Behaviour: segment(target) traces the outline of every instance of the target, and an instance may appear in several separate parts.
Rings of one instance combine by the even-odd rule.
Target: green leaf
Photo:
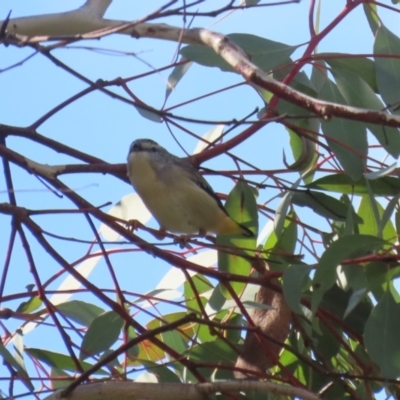
[[[70,384],[73,380],[73,378],[64,371],[61,369],[54,367],[52,367],[50,371],[51,381],[51,386],[53,390],[61,389],[66,387],[70,385]]]
[[[344,312],[344,317],[347,317],[357,306],[364,298],[368,291],[368,285],[367,280],[365,274],[365,268],[359,265],[354,264],[350,265],[342,265],[339,270],[339,278],[341,286],[344,290],[350,293],[350,297],[345,311]]]
[[[333,69],[333,71],[337,69],[348,71],[352,75],[356,75],[360,79],[366,82],[369,86],[374,92],[378,92],[378,89],[376,81],[375,64],[371,59],[357,55],[353,55],[345,53],[320,53],[317,57],[323,57],[325,62],[330,65]]]
[[[297,205],[303,207],[307,207],[309,208],[319,215],[326,218],[341,221],[346,221],[347,216],[349,208],[342,202],[334,198],[323,193],[318,192],[314,191],[299,191],[294,193],[292,198],[292,202]],[[362,223],[362,218],[355,213],[353,213],[353,217],[358,223]]]
[[[368,293],[367,288],[363,288],[358,290],[357,290],[352,293],[350,298],[348,302],[348,305],[345,311],[344,316],[345,317],[347,317],[357,306],[364,298],[367,294]]]
[[[76,372],[77,368],[75,363],[70,356],[46,350],[35,348],[26,348],[26,352],[36,359],[44,363],[53,368],[71,371]],[[92,367],[90,363],[80,361],[80,365],[84,371]],[[106,372],[101,370],[97,370],[95,374],[106,374]]]
[[[139,355],[135,358],[129,360],[129,365],[136,365],[134,366],[140,365],[145,360],[149,360],[154,362],[158,362],[166,357],[166,354],[159,347],[148,340],[143,340],[139,345]]]
[[[318,157],[317,147],[316,143],[304,137],[299,135],[294,131],[292,129],[286,128],[289,134],[290,138],[290,145],[295,162],[287,167],[292,170],[299,171],[303,174],[314,167]],[[307,177],[309,179],[310,174],[308,174]],[[284,161],[286,165],[285,156]],[[302,125],[301,123],[298,125]]]
[[[204,149],[208,148],[211,143],[216,143],[220,139],[223,134],[224,129],[226,125],[220,124],[215,126],[205,133],[202,137],[198,142],[195,149],[194,148],[193,154],[197,154],[202,152]]]
[[[124,321],[115,311],[110,311],[102,314],[94,319],[88,328],[82,342],[81,348],[80,359],[83,360],[90,356],[98,354],[109,349],[117,340],[123,326]]]
[[[194,327],[192,323],[187,323],[181,325],[178,330],[169,331],[159,334],[159,338],[171,348],[179,353],[183,353],[187,349],[189,340],[195,335]],[[162,322],[160,319],[156,318],[152,320],[148,323],[146,327],[149,330],[153,330],[165,326],[165,324],[172,323],[181,319],[187,316],[187,312],[174,312],[176,313],[167,314],[163,315]],[[200,298],[203,300],[205,298]]]
[[[242,235],[217,235],[218,261],[218,266],[219,270],[230,273],[248,276],[251,268],[251,262],[246,257],[248,254],[253,255],[254,251],[242,250],[243,249],[256,249],[256,238],[258,230],[258,223],[257,206],[254,194],[250,187],[241,180],[235,186],[229,195],[225,205],[226,210],[233,219],[251,229],[254,233],[256,237],[245,237]],[[236,294],[241,293],[245,287],[245,283],[235,282],[231,282],[231,285]],[[229,299],[231,295],[227,289],[223,286],[221,290],[224,296]],[[229,248],[237,254],[229,254],[222,249],[225,247]]]
[[[213,290],[208,302],[208,306],[213,310],[218,313],[222,308],[225,303],[226,300],[222,293],[221,283],[218,283]],[[209,317],[212,319],[212,316]]]
[[[313,86],[317,91],[320,91],[322,87],[325,83],[327,79],[327,68],[326,63],[322,60],[316,60],[314,63],[312,70],[311,79]]]
[[[30,313],[36,310],[42,305],[42,301],[37,296],[33,296],[27,301],[22,302],[18,307],[16,311],[22,313]]]
[[[365,235],[348,235],[340,238],[329,247],[323,254],[320,259],[319,264],[314,277],[313,282],[312,311],[315,312],[325,292],[334,285],[337,275],[336,268],[343,260],[368,254],[383,247],[385,242],[377,237]]]
[[[374,49],[377,81],[379,92],[386,105],[390,107],[392,112],[399,114],[400,110],[394,106],[399,105],[400,81],[400,60],[398,57],[400,54],[400,39],[389,30],[385,26],[381,25],[377,32],[374,45]],[[383,55],[386,57],[379,57],[379,55]],[[387,57],[391,55],[394,57]]]
[[[207,278],[200,274],[196,275],[191,277],[191,282],[188,281],[184,283],[184,296],[187,309],[191,312],[197,312],[201,313],[201,307],[198,303],[198,300],[195,294],[199,295],[203,308],[207,301],[207,299],[200,294],[207,292],[213,288],[213,286]],[[191,285],[194,285],[196,293],[194,291]]]
[[[368,21],[373,34],[375,35],[381,24],[381,22],[379,18],[378,10],[376,4],[369,3],[367,4],[363,4],[364,11]]]
[[[154,112],[151,111],[151,107],[147,106],[143,106],[135,105],[134,106],[140,115],[149,120],[153,122],[158,122],[158,123],[162,122],[162,119],[158,113]]]
[[[181,335],[178,331],[174,330],[175,331],[170,331],[164,332],[161,334],[162,340],[168,347],[174,350],[179,354],[183,354],[187,349],[187,346],[183,340]]]
[[[374,262],[370,263],[366,266],[365,275],[368,283],[368,287],[378,302],[386,292],[387,288],[393,285],[394,280],[399,278],[400,274],[400,267],[396,267],[393,265],[389,270],[386,262]]]
[[[138,345],[134,345],[129,348],[127,352],[128,352],[129,357],[133,357],[134,358],[138,357],[139,353],[139,347]],[[137,336],[136,332],[132,326],[129,326],[127,332],[128,340],[131,340],[136,338]]]
[[[390,167],[380,169],[372,172],[366,173],[364,175],[367,180],[373,180],[384,177],[391,174],[392,172],[396,170],[397,162],[396,162],[389,166]]]
[[[242,303],[245,308],[248,309],[253,309],[268,310],[266,311],[274,309],[274,307],[270,305],[260,303],[252,301],[243,301]]]
[[[373,210],[373,206],[371,196],[364,195],[361,200],[360,205],[358,211],[358,215],[363,219],[364,223],[359,225],[359,233],[362,234],[377,236],[380,234],[383,239],[389,242],[394,243],[397,238],[396,232],[390,220],[388,219],[382,230],[380,227],[381,223],[381,218],[384,214],[384,210],[380,203],[375,202],[376,211]],[[378,213],[378,218],[376,218],[376,213]]]
[[[286,218],[291,202],[294,191],[287,191],[289,192],[285,193],[281,201],[277,207],[276,210],[274,222],[274,232],[277,238],[281,235],[286,219]],[[297,183],[298,184],[299,183],[299,179]]]
[[[177,374],[170,370],[167,366],[158,364],[154,362],[146,360],[142,360],[141,362],[143,366],[145,366],[147,370],[153,374],[157,377],[158,382],[178,383],[182,383],[180,379]]]
[[[385,108],[384,104],[382,102],[367,83],[361,78],[357,74],[337,68],[335,68],[331,71],[338,85],[339,90],[349,104],[357,107],[375,110],[381,110]],[[373,134],[385,150],[395,158],[399,157],[400,151],[400,133],[398,129],[391,127],[386,127],[375,124],[366,123],[365,125],[369,131]]]
[[[321,334],[314,332],[313,336],[316,340],[315,348],[317,352],[323,356],[325,360],[329,360],[333,357],[337,355],[337,354],[341,348],[341,345],[332,332],[327,328],[325,324],[321,324]],[[337,336],[342,336],[342,332],[335,327],[331,327],[336,331]]]
[[[301,265],[292,265],[284,271],[283,276],[283,293],[286,301],[289,306],[293,312],[299,314],[303,314],[304,307],[302,306],[300,301],[303,292],[309,285],[309,274],[312,268],[311,266],[307,265],[299,264]]]
[[[295,116],[300,117],[292,121],[297,125],[302,125],[303,127],[310,128],[309,124],[316,120],[312,112],[309,111],[283,99],[280,99],[277,108],[279,114],[286,114],[291,117]],[[311,81],[303,71],[291,81],[290,86],[296,90],[312,97],[317,97],[318,94],[314,88]],[[273,72],[273,78],[280,81],[284,80],[286,76],[290,73],[293,67],[293,60],[289,58],[283,63],[283,66]],[[270,99],[263,99],[268,103]],[[304,125],[300,124],[304,122]]]
[[[210,365],[210,367],[204,367],[198,370],[206,380],[212,380],[219,369],[217,365],[221,365],[223,370],[225,366],[233,366],[237,356],[237,351],[232,351],[232,347],[225,341],[221,340],[215,340],[214,336],[214,340],[209,342],[199,344],[192,347],[187,354],[191,362],[198,362]],[[230,379],[232,379],[232,374],[230,374]],[[226,375],[224,379],[228,379]]]
[[[26,367],[24,361],[24,351],[23,336],[22,331],[21,329],[17,329],[14,336],[14,358],[22,370],[26,371]]]
[[[367,281],[365,275],[365,269],[363,266],[356,264],[349,264],[347,265],[342,265],[339,269],[339,276],[340,286],[346,291],[354,291],[367,288]]]
[[[365,179],[361,180],[358,182],[354,182],[347,176],[343,174],[335,174],[331,175],[328,175],[305,186],[311,189],[321,189],[344,194],[364,195],[369,193],[367,187]],[[400,179],[392,177],[384,177],[369,182],[371,189],[375,196],[394,196],[398,194],[400,190]]]
[[[298,234],[297,217],[294,211],[291,211],[283,221],[283,225],[279,237],[275,230],[272,231],[268,237],[263,247],[264,258],[266,259],[269,265],[272,270],[284,271],[289,264],[293,263],[294,258],[294,252],[296,247]]]
[[[344,234],[350,234],[359,233],[358,230],[358,226],[355,222],[355,219],[361,223],[363,222],[361,217],[357,214],[355,212],[354,208],[350,199],[349,196],[344,194],[345,195],[342,195],[340,199],[342,203],[344,203],[347,207],[348,211],[347,213],[345,225]],[[355,215],[357,215],[357,218],[354,218]]]
[[[26,371],[24,367],[20,365],[20,364],[7,349],[3,344],[1,340],[0,342],[0,355],[2,359],[3,357],[3,364],[9,364],[11,368],[15,370],[16,371],[18,376],[24,384],[29,390],[29,391],[33,391],[34,387],[31,382],[29,376]]]
[[[368,192],[369,199],[370,209],[373,214],[376,224],[378,225],[380,221],[380,217],[379,213],[377,200],[372,191],[370,184],[368,180],[366,180],[366,185]]]
[[[365,345],[370,356],[379,366],[383,377],[393,379],[399,378],[400,372],[400,343],[399,339],[400,325],[400,306],[394,300],[390,291],[387,291],[373,310],[367,322],[364,335]]]
[[[166,93],[165,96],[165,100],[167,100],[169,96],[175,88],[179,82],[186,73],[191,66],[193,62],[189,62],[182,57],[181,58],[178,62],[182,62],[186,61],[186,62],[180,65],[175,66],[168,78],[167,83]]]
[[[396,208],[395,219],[395,225],[397,234],[400,236],[400,212],[399,207]]]
[[[365,167],[365,161],[368,151],[368,146],[365,126],[357,122],[335,117],[328,121],[323,120],[321,124],[323,133],[327,140],[329,147],[336,156],[339,162],[349,176],[356,182],[362,178]],[[345,100],[334,83],[327,78],[325,83],[321,88],[319,94],[322,99],[333,102],[342,104],[346,104]]]
[[[264,71],[269,71],[283,64],[290,56],[297,46],[290,46],[264,38],[250,34],[241,34],[235,33],[226,35],[230,40],[241,48],[250,57],[251,61]],[[224,60],[210,47],[201,45],[190,45],[180,49],[180,54],[185,58],[195,62],[201,65],[212,67],[217,67],[224,71],[235,72],[233,68]]]
[[[188,350],[190,359],[193,361],[207,362],[212,363],[217,365],[219,363],[228,364],[233,363],[236,359],[237,355],[227,343],[221,340],[212,341],[200,344]]]
[[[57,307],[58,311],[67,317],[84,326],[89,326],[93,321],[96,318],[104,312],[104,310],[96,305],[85,302],[78,300],[75,300],[59,304]]]
[[[253,232],[255,237],[258,235],[258,210],[254,191],[248,184],[243,181],[238,181],[237,183],[230,193],[225,204],[225,208],[232,219],[240,223],[248,228]],[[250,242],[243,242],[249,246]],[[253,239],[254,243],[255,245],[255,239]]]
[[[345,291],[334,284],[330,289],[326,291],[320,304],[320,307],[334,314],[341,319],[355,332],[360,335],[363,335],[365,324],[372,310],[372,304],[368,296],[365,296],[356,306],[353,310],[349,312],[347,318],[345,315],[352,297],[352,290]]]

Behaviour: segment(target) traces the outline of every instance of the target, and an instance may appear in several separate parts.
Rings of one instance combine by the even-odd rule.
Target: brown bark
[[[271,338],[280,343],[284,343],[289,333],[291,318],[291,313],[290,309],[286,303],[282,294],[265,287],[260,287],[256,297],[256,302],[263,304],[269,305],[274,308],[269,310],[259,309],[252,309],[249,314],[254,324],[262,334],[252,331],[248,331],[245,340],[243,349],[236,362],[235,367],[248,370],[250,372],[235,371],[234,375],[236,379],[257,379],[257,375],[262,374],[277,363],[279,354],[282,348],[282,345],[270,340]],[[278,282],[275,278],[271,283],[278,284]]]

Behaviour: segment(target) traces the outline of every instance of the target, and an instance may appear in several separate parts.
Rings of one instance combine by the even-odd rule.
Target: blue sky
[[[164,125],[144,119],[133,108],[98,92],[94,92],[63,109],[38,128],[38,132],[112,163],[124,163],[130,143],[136,138],[147,137],[157,141],[175,154],[185,156]],[[54,107],[86,87],[84,83],[57,67],[42,55],[37,55],[16,68],[0,73],[0,123],[24,127],[31,124]],[[137,40],[124,35],[113,35],[98,41],[80,42],[52,52],[56,57],[92,80],[134,76],[150,70],[148,64],[159,67],[170,63],[176,51],[176,43],[146,39]],[[196,18],[191,26],[205,27],[223,33],[249,33],[291,45],[298,45],[308,41],[308,14],[309,2],[304,0],[297,4],[268,8],[264,10],[237,11],[224,18]],[[263,104],[253,89],[242,86],[236,89],[175,109],[174,113],[194,118],[221,120],[243,117]],[[136,253],[123,253],[112,257],[113,265],[123,286],[133,292],[144,293],[152,289],[171,267],[149,256]],[[252,161],[262,169],[284,168],[282,161],[283,148],[290,157],[287,133],[276,124],[269,124],[233,153]],[[373,36],[360,7],[322,41],[318,48],[318,52],[372,53]],[[194,65],[168,99],[167,105],[172,106],[201,95],[242,81],[240,76]],[[109,176],[97,174],[83,174],[76,176],[63,175],[62,180],[94,204],[115,203],[133,190],[130,186]],[[73,208],[67,200],[58,198],[35,178],[12,165],[12,170],[18,204],[32,208]],[[0,5],[0,20],[12,10],[11,18],[37,14],[66,11],[82,5],[85,1],[69,0],[1,0]],[[141,99],[157,109],[163,105],[169,70],[131,83],[130,88]],[[89,240],[93,239],[93,235],[82,216],[37,218],[49,231]],[[110,19],[133,20],[143,17],[165,3],[157,0],[150,2],[134,2],[126,0],[114,0],[105,16]],[[26,284],[33,283],[29,268],[18,241],[15,248],[4,294],[24,292]],[[57,164],[75,162],[68,157],[52,152],[24,139],[9,137],[6,142],[11,148],[40,163]],[[30,238],[43,282],[61,268]],[[33,49],[0,46],[0,71],[32,54]],[[89,245],[79,245],[53,240],[59,251],[71,262],[85,255]],[[320,28],[324,27],[344,6],[344,1],[322,1]],[[113,288],[104,266],[101,262],[90,278],[101,287]],[[4,260],[7,249],[9,218],[0,214],[0,226],[4,227],[0,247],[0,260]],[[381,10],[380,15],[385,23],[395,34],[399,35],[399,21],[395,14]],[[190,155],[198,143],[196,139],[176,130],[176,137]],[[205,164],[208,168],[223,169],[234,169],[235,165],[224,156]],[[233,185],[230,180],[212,177],[208,181],[220,192],[229,192]],[[39,346],[38,341],[46,330],[37,329],[23,338],[28,346]],[[210,125],[186,124],[188,128],[200,136],[210,129]],[[83,48],[85,46],[122,51],[117,55],[103,54]],[[8,201],[4,180],[0,180],[0,202]],[[175,17],[161,21],[180,26],[181,20]],[[5,321],[11,331],[20,324],[16,321]],[[213,8],[225,5],[227,1],[213,0]],[[3,303],[3,307],[16,308],[18,301]],[[264,202],[272,196],[266,191],[259,195]],[[134,56],[124,55],[125,52],[135,52],[146,64]],[[300,47],[295,53],[294,58],[301,55],[304,47]],[[7,372],[0,366],[0,376],[7,376]],[[120,88],[112,88],[118,93],[124,94]],[[150,226],[157,227],[155,221],[150,221]],[[57,288],[61,278],[52,287]]]

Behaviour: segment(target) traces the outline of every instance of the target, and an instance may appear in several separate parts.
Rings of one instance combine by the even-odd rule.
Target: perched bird
[[[131,145],[129,151],[127,165],[129,179],[146,206],[153,215],[160,225],[160,229],[176,233],[187,234],[198,234],[215,233],[220,235],[241,233],[245,236],[254,236],[253,232],[246,227],[233,220],[228,214],[221,202],[207,182],[192,164],[173,155],[151,139],[137,139]]]

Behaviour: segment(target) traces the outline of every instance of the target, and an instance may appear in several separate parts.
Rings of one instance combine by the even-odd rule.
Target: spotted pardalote
[[[130,145],[127,164],[128,176],[134,188],[143,201],[160,225],[160,229],[175,233],[188,234],[200,234],[213,233],[221,235],[230,234],[242,234],[246,236],[254,236],[253,232],[241,224],[235,221],[229,216],[221,202],[207,182],[194,166],[184,159],[179,158],[173,155],[151,139],[137,139]]]

